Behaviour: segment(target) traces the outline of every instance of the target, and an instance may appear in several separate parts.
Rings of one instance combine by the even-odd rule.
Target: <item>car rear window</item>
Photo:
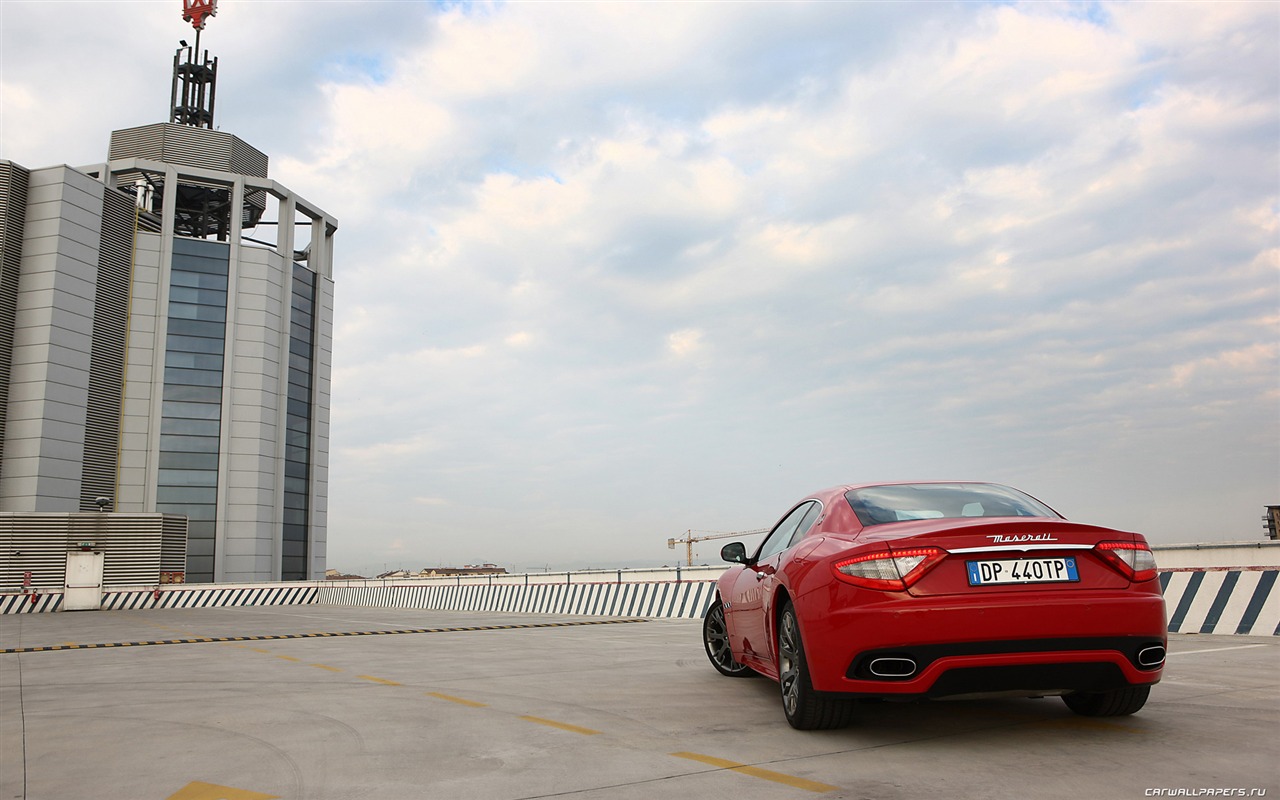
[[[897,484],[850,489],[845,496],[864,527],[920,519],[983,517],[1043,517],[1060,518],[1056,512],[1033,498],[1007,486],[977,483],[931,483],[927,484]]]

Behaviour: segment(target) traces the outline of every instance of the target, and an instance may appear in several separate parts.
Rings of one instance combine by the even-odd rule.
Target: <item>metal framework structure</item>
[[[686,547],[686,566],[693,566],[693,543],[702,541],[754,535],[768,532],[768,529],[755,529],[743,531],[720,532],[716,531],[703,531],[688,529],[683,538],[668,538],[668,549],[675,549],[677,543],[684,543]],[[709,535],[693,537],[693,533],[704,533]]]

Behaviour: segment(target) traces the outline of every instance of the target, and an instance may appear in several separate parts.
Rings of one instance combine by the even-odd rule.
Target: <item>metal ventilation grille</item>
[[[267,177],[268,159],[266,155],[229,133],[173,123],[160,123],[112,132],[108,158],[112,161],[130,158],[142,158],[171,164],[203,168],[262,178]]]
[[[160,570],[167,572],[181,572],[185,571],[188,534],[188,518],[181,515],[162,515],[162,531],[160,565]]]
[[[81,511],[96,511],[95,498],[106,497],[114,502],[116,486],[134,231],[134,206],[125,195],[107,191],[104,196],[89,376],[84,453],[79,507]]]
[[[103,584],[109,586],[158,584],[161,571],[182,571],[185,557],[186,517],[157,514],[108,514],[91,512],[66,514],[0,513],[0,591],[11,591],[22,588],[24,572],[31,572],[31,587],[47,589],[62,588],[65,584],[66,553],[92,541],[94,550],[105,553]]]
[[[0,161],[0,464],[3,464],[3,445],[5,436],[13,340],[19,275],[27,200],[28,171],[8,161]]]

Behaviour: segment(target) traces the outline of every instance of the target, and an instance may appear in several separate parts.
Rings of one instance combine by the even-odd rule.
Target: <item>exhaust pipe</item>
[[[880,678],[905,678],[915,674],[917,667],[915,660],[907,657],[880,657],[872,660],[868,665],[868,669],[871,674]]]
[[[1149,668],[1158,666],[1165,661],[1166,654],[1165,647],[1158,645],[1143,647],[1137,654],[1137,661],[1140,666]]]

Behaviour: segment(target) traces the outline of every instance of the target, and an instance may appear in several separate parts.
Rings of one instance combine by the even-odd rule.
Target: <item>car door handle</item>
[[[755,576],[757,581],[761,581],[762,580],[766,577],[766,573],[762,572],[757,572]]]

